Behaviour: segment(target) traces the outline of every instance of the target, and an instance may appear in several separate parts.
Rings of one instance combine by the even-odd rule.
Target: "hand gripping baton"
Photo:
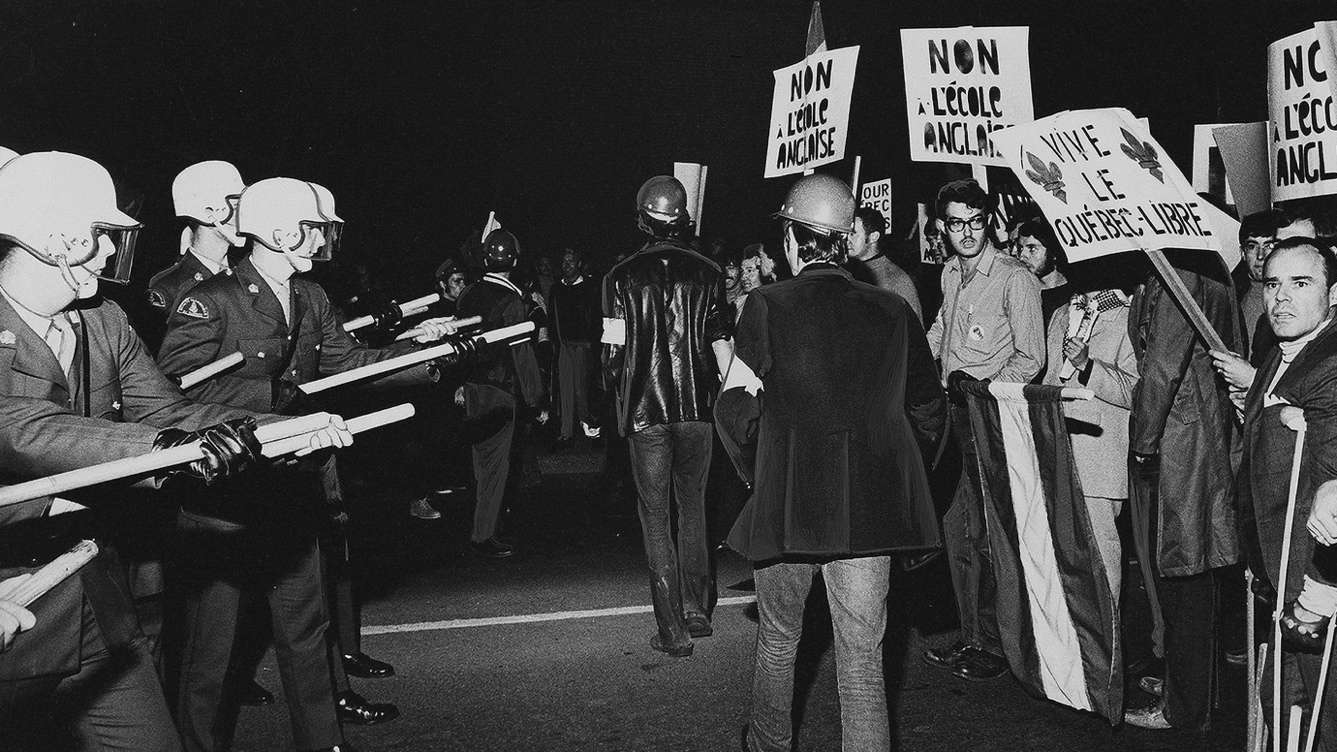
[[[363,380],[457,353],[456,345],[452,343],[443,343],[422,350],[346,371],[299,385],[299,389],[309,396],[338,386]],[[481,333],[471,337],[472,341],[478,345],[525,339],[535,330],[535,325],[531,320]]]
[[[423,311],[429,306],[438,302],[441,298],[440,293],[433,293],[406,302],[398,305],[401,316],[409,316]],[[367,327],[375,322],[375,317],[371,315],[365,315],[346,322],[343,326],[344,332],[352,332]]]
[[[482,316],[472,316],[462,319],[455,319],[448,322],[458,331],[482,324]],[[396,336],[395,341],[401,341],[418,337],[426,332],[420,328],[412,328]]]
[[[146,475],[157,471],[200,460],[204,455],[199,442],[98,464],[0,488],[0,507],[126,478]],[[310,433],[329,427],[329,414],[315,414],[277,422],[258,427],[255,432],[265,457],[276,458],[309,447]],[[348,420],[348,429],[354,434],[413,416],[413,405],[404,404]]]

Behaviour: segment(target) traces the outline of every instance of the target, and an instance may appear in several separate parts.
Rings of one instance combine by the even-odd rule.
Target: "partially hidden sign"
[[[1221,244],[1200,198],[1164,150],[1129,111],[1119,108],[1067,111],[993,134],[994,143],[1049,221],[1072,262],[1125,251],[1182,248],[1221,251]]]
[[[966,27],[933,29],[901,29],[901,35],[911,159],[916,161],[958,163],[1004,167],[1008,163],[990,141],[990,133],[1006,127],[1032,121],[1034,117],[1028,47],[1028,27]]]
[[[859,46],[853,46],[829,51],[820,49],[794,65],[773,72],[775,79],[764,177],[769,178],[800,172],[840,160],[844,157],[853,87],[858,58]]]
[[[1337,105],[1328,79],[1337,72],[1316,28],[1310,28],[1272,43],[1268,48],[1269,157],[1272,201],[1276,202],[1337,193]]]
[[[860,207],[871,207],[880,213],[884,218],[888,228],[892,228],[892,187],[890,177],[886,179],[865,183],[860,188],[859,203]]]

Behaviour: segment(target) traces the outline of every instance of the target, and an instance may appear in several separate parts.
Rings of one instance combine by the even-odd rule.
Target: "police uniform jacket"
[[[67,378],[47,344],[0,297],[0,473],[6,483],[25,480],[150,452],[162,427],[192,430],[250,414],[230,407],[197,404],[186,398],[158,369],[120,307],[110,302],[98,302],[79,310],[73,327],[78,339],[70,374]],[[126,592],[123,574],[112,553],[105,552],[35,603],[36,627],[19,635],[10,650],[0,655],[0,680],[72,675],[80,665],[85,598],[108,644],[124,643],[137,632],[137,621]],[[78,515],[45,516],[51,500],[40,499],[0,509],[0,579],[33,571],[87,533],[70,528]],[[97,496],[70,494],[82,503],[96,504]]]
[[[176,263],[154,275],[150,280],[146,293],[146,301],[153,315],[145,315],[137,322],[139,331],[151,348],[156,348],[161,342],[165,329],[167,318],[187,292],[214,274],[196,255],[188,251],[180,256]]]

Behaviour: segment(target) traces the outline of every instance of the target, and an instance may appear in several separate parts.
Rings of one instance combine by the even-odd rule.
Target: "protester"
[[[1299,685],[1284,681],[1281,701],[1283,708],[1311,705],[1321,680],[1322,647],[1328,621],[1337,609],[1337,589],[1323,582],[1337,572],[1322,573],[1314,567],[1315,542],[1299,521],[1314,518],[1322,530],[1331,525],[1329,513],[1315,498],[1319,486],[1332,480],[1337,464],[1337,335],[1330,306],[1337,302],[1337,258],[1313,239],[1297,237],[1279,241],[1267,258],[1262,276],[1266,314],[1280,344],[1267,354],[1246,400],[1239,491],[1244,536],[1251,548],[1250,565],[1256,577],[1286,603],[1282,624],[1288,633],[1281,664],[1287,677],[1298,677]],[[1296,431],[1284,422],[1285,410],[1303,409],[1307,450],[1301,459],[1288,572],[1280,572]],[[1322,713],[1319,743],[1337,738],[1337,714]],[[1337,685],[1329,683],[1322,704],[1337,702]]]
[[[751,719],[746,730],[746,748],[754,752],[775,752],[791,749],[795,663],[808,593],[818,572],[824,581],[834,629],[843,750],[889,750],[891,746],[882,658],[891,552],[939,545],[939,533],[919,448],[934,446],[944,424],[944,402],[921,326],[905,299],[854,280],[840,267],[854,223],[851,189],[838,179],[816,174],[797,181],[780,210],[784,251],[796,277],[752,292],[736,334],[736,354],[715,412],[721,435],[741,475],[755,490],[729,536],[729,544],[755,564],[758,622]]]
[[[692,227],[685,188],[674,177],[656,176],[643,183],[636,196],[637,225],[649,238],[644,246],[610,270],[603,283],[605,370],[618,396],[618,431],[627,438],[649,571],[651,596],[657,627],[650,646],[677,658],[693,654],[693,637],[709,637],[713,585],[705,511],[705,488],[712,451],[710,415],[714,394],[731,358],[732,318],[724,308],[722,273],[718,265],[684,245]],[[670,521],[671,497],[677,506],[677,538],[675,543]]]
[[[1041,307],[1043,326],[1048,329],[1052,315],[1060,307],[1067,303],[1071,295],[1065,274],[1066,259],[1055,235],[1049,225],[1043,218],[1037,217],[1025,221],[1017,226],[1014,254],[1039,279],[1041,287]]]
[[[738,292],[732,300],[735,313],[735,321],[741,314],[746,298],[749,293],[774,280],[774,263],[766,253],[763,244],[757,243],[745,247],[740,265]]]
[[[944,267],[941,284],[944,302],[926,337],[953,402],[949,409],[952,433],[962,456],[963,468],[950,509],[943,521],[943,533],[961,624],[960,639],[950,647],[930,648],[923,655],[928,664],[949,670],[961,678],[976,680],[997,678],[1008,670],[999,641],[987,533],[977,487],[979,482],[969,418],[958,385],[964,379],[1029,383],[1042,369],[1046,358],[1039,283],[1026,266],[998,250],[989,225],[991,203],[985,191],[974,180],[959,180],[942,185],[936,198],[936,224],[954,255]]]
[[[1140,544],[1139,563],[1157,572],[1156,586],[1164,620],[1164,696],[1159,703],[1126,712],[1125,722],[1147,728],[1205,729],[1210,721],[1212,663],[1215,657],[1216,584],[1213,570],[1239,561],[1230,455],[1235,421],[1225,384],[1217,379],[1205,345],[1158,276],[1151,276],[1133,299],[1129,328],[1137,354],[1140,379],[1133,396],[1130,442],[1134,533]],[[1238,309],[1229,285],[1211,275],[1225,276],[1214,254],[1171,257],[1193,299],[1229,348],[1239,345]],[[1142,543],[1154,534],[1156,549],[1150,552]]]
[[[849,240],[849,259],[847,267],[855,279],[872,284],[900,295],[910,306],[917,318],[922,321],[923,315],[917,290],[913,281],[907,273],[888,258],[883,251],[882,244],[887,227],[886,220],[880,212],[870,207],[862,207],[855,211],[854,231]]]

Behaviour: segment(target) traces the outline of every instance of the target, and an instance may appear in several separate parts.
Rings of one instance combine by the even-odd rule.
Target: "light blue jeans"
[[[791,749],[795,659],[802,632],[804,606],[815,575],[820,570],[826,586],[834,631],[843,752],[885,751],[890,749],[890,734],[882,660],[890,559],[887,555],[831,561],[825,564],[803,563],[777,563],[754,570],[759,618],[751,720],[749,724],[749,747],[752,752],[784,752]]]

